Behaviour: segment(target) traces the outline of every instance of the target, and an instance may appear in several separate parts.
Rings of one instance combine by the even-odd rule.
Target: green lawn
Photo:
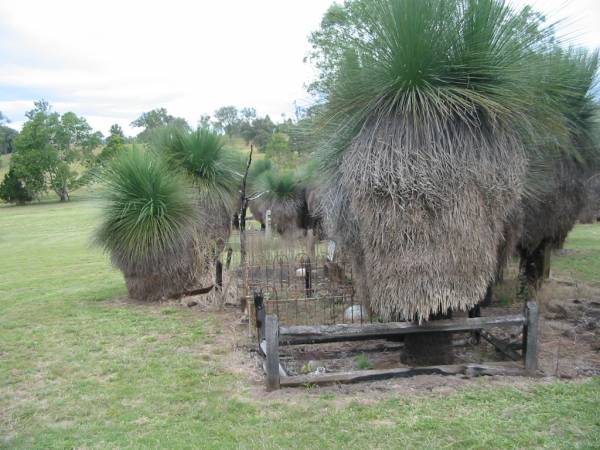
[[[489,379],[481,379],[468,388],[442,393],[361,395],[358,389],[351,395],[331,389],[306,389],[264,395],[261,386],[230,364],[232,355],[220,316],[196,313],[186,308],[136,305],[114,300],[125,295],[122,277],[88,241],[97,213],[95,201],[82,199],[65,204],[48,203],[0,209],[0,448],[409,448],[600,448],[600,378],[583,382],[491,387]],[[600,227],[577,227],[566,247],[593,247],[597,268]],[[576,258],[589,254],[560,257],[561,270],[577,266],[578,273],[587,273]]]
[[[569,235],[565,247],[567,255],[563,256],[559,256],[555,255],[552,262],[552,270],[561,275],[566,275],[589,284],[600,285],[600,225],[578,225]]]

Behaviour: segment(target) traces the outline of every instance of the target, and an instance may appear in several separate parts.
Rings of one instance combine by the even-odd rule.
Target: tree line
[[[33,201],[50,192],[55,193],[61,201],[69,200],[71,192],[93,181],[96,170],[125,148],[126,144],[148,146],[159,131],[167,127],[189,132],[193,129],[184,118],[173,116],[164,108],[157,108],[143,113],[129,125],[142,130],[133,138],[127,138],[118,124],[112,125],[106,138],[100,131],[94,131],[84,118],[72,112],[61,114],[53,110],[47,100],[34,101],[34,108],[26,113],[27,120],[20,133],[6,125],[10,121],[0,111],[0,154],[12,154],[8,171],[0,184],[0,198],[6,202],[21,204]],[[252,145],[268,157],[288,167],[294,167],[312,150],[305,137],[311,112],[297,109],[296,119],[286,118],[277,124],[267,115],[260,117],[254,108],[237,108],[233,106],[225,106],[216,110],[213,115],[202,115],[198,122],[198,128],[209,129],[230,139],[239,138],[247,145]]]
[[[198,121],[197,126],[201,128],[209,128],[231,139],[236,138],[243,139],[246,145],[253,145],[256,149],[265,153],[267,157],[281,163],[294,166],[313,150],[313,144],[310,138],[310,127],[312,118],[314,114],[314,108],[306,109],[295,107],[295,118],[283,117],[281,122],[276,123],[267,115],[261,117],[257,113],[255,108],[249,107],[238,108],[230,105],[221,107],[214,111],[213,115],[202,115]],[[136,136],[139,141],[147,143],[151,141],[154,131],[169,125],[184,131],[192,131],[191,127],[184,118],[171,116],[165,108],[158,108],[144,113],[130,124],[136,128],[142,128],[141,132]]]

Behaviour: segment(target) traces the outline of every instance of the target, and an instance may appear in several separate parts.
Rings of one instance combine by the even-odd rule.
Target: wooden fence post
[[[232,247],[228,247],[226,257],[226,264],[225,266],[226,270],[229,270],[230,268],[233,252],[233,251]]]
[[[254,290],[254,307],[256,324],[259,344],[265,339],[265,325],[266,311],[264,305],[264,298],[263,294],[261,290]]]
[[[276,390],[280,388],[279,339],[279,332],[278,319],[276,315],[268,315],[266,318],[266,367],[266,383],[268,391]]]
[[[271,237],[271,230],[272,226],[271,219],[271,211],[272,210],[268,209],[265,214],[265,237],[268,239],[272,238]]]
[[[217,259],[215,268],[216,272],[215,277],[215,290],[221,292],[223,288],[223,266],[222,262],[218,259]]]
[[[524,328],[524,340],[525,340],[523,348],[525,363],[525,369],[532,374],[538,369],[538,337],[539,315],[539,309],[537,303],[534,301],[528,301],[526,305],[526,324]]]

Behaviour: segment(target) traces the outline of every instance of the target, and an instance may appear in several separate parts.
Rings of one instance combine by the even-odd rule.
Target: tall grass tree
[[[103,202],[100,225],[96,232],[95,239],[110,255],[113,264],[123,272],[130,297],[139,300],[157,300],[176,295],[196,286],[200,262],[196,250],[196,225],[199,220],[196,195],[186,179],[179,173],[171,169],[162,158],[138,148],[123,152],[110,161],[101,173],[104,189],[102,194]]]
[[[522,212],[523,226],[518,248],[521,259],[522,280],[528,282],[523,287],[526,295],[532,295],[549,272],[550,251],[561,246],[588,202],[587,191],[588,180],[600,169],[600,148],[598,144],[597,102],[595,98],[596,78],[598,67],[598,53],[579,49],[554,49],[539,57],[545,60],[545,73],[541,71],[539,90],[548,100],[559,114],[558,126],[566,132],[551,134],[537,145],[541,148],[530,152],[530,161]]]
[[[372,310],[383,319],[426,320],[473,307],[482,299],[497,268],[498,251],[504,238],[504,227],[521,198],[527,165],[525,149],[527,138],[533,139],[549,127],[553,113],[549,105],[534,96],[536,80],[528,67],[528,59],[549,42],[549,32],[543,29],[541,19],[529,9],[516,11],[500,0],[356,0],[347,4],[361,4],[360,15],[354,18],[352,32],[339,35],[335,43],[343,51],[326,95],[326,109],[321,121],[334,137],[323,143],[319,155],[327,175],[324,182],[325,201],[336,206],[329,218],[334,220],[332,228],[346,245],[350,243],[363,269]]]
[[[240,158],[232,151],[226,148],[222,137],[215,131],[206,127],[202,127],[189,131],[176,127],[166,127],[157,134],[151,145],[152,150],[157,154],[165,158],[169,166],[176,170],[182,170],[194,187],[197,195],[197,208],[200,218],[197,224],[198,230],[206,239],[208,244],[217,250],[221,249],[230,233],[231,218],[237,207],[238,192],[241,181],[241,165]]]
[[[523,134],[536,132],[543,123],[530,113],[534,80],[527,68],[527,60],[547,39],[536,16],[527,11],[515,12],[502,2],[493,0],[379,0],[364,2],[362,21],[343,45],[345,53],[328,96],[324,125],[335,130],[334,137],[321,148],[320,157],[329,173],[329,190],[355,219],[337,229],[349,228],[364,253],[373,310],[384,319],[400,318],[426,320],[433,315],[446,313],[450,309],[467,309],[480,301],[495,270],[497,249],[503,237],[503,224],[520,199],[526,163]]]

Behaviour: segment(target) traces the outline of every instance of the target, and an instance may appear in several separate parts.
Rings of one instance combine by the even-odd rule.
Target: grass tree
[[[261,224],[261,228],[264,229],[266,217],[265,216],[268,205],[262,197],[264,195],[262,190],[261,175],[268,171],[273,169],[272,161],[268,159],[261,159],[253,162],[250,167],[248,177],[250,198],[252,199],[249,203],[249,208],[252,214],[253,218]]]
[[[596,173],[588,178],[585,183],[586,199],[584,208],[580,214],[580,222],[587,224],[592,224],[600,220],[600,173]]]
[[[302,186],[298,178],[294,172],[273,168],[262,173],[259,178],[258,183],[263,194],[261,197],[262,203],[266,209],[271,211],[271,221],[273,228],[280,234],[286,236],[291,236],[300,229],[303,200],[303,195]]]
[[[195,189],[198,200],[197,208],[200,215],[200,219],[197,224],[199,233],[211,244],[220,249],[229,235],[232,215],[237,208],[236,204],[241,177],[241,161],[237,154],[225,148],[223,138],[216,132],[208,128],[199,128],[193,131],[188,131],[175,127],[167,127],[156,135],[151,145],[152,150],[166,159],[170,167],[184,172]]]
[[[105,188],[103,194],[104,201],[101,220],[95,239],[110,255],[113,264],[123,272],[130,297],[142,300],[155,300],[180,293],[196,284],[198,259],[195,250],[195,229],[199,216],[196,206],[197,198],[186,179],[179,173],[170,169],[163,159],[149,152],[134,149],[122,153],[109,163],[102,175]]]
[[[142,299],[157,299],[212,285],[214,281],[213,265],[228,236],[240,178],[239,169],[239,158],[224,148],[221,137],[212,131],[204,128],[191,131],[169,126],[155,134],[149,151],[132,150],[121,155],[108,165],[102,176],[106,186],[102,225],[97,234],[97,240],[111,255],[114,264],[123,271],[131,297]]]
[[[595,82],[598,66],[598,54],[574,49],[566,50],[555,49],[540,57],[546,61],[545,74],[541,70],[540,89],[559,114],[555,126],[560,131],[550,135],[536,146],[530,154],[527,195],[524,196],[522,212],[523,228],[518,248],[521,259],[521,270],[525,295],[532,295],[544,277],[548,276],[550,251],[561,246],[587,203],[587,182],[600,167],[600,154],[597,139],[597,105],[594,95]]]
[[[497,0],[357,0],[347,3],[351,31],[323,41],[322,61],[337,58],[337,64],[321,64],[325,68],[337,67],[323,78],[332,77],[332,82],[324,83],[327,103],[321,124],[332,133],[319,152],[324,170],[324,202],[334,207],[329,214],[330,226],[342,242],[351,247],[362,270],[372,310],[383,319],[409,319],[426,320],[445,315],[452,310],[468,309],[480,301],[496,271],[497,255],[510,214],[518,207],[527,165],[524,136],[533,135],[546,127],[548,110],[541,103],[532,115],[530,106],[541,102],[533,96],[535,80],[528,68],[528,59],[548,39],[537,17],[528,10],[517,12]],[[449,339],[445,336],[437,338],[438,344]],[[440,351],[431,341],[426,346]]]

